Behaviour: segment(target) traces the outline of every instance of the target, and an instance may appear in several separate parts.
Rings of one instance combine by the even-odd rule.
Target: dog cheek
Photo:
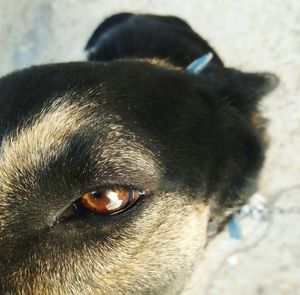
[[[128,229],[128,239],[125,243],[130,249],[131,254],[123,258],[119,257],[121,263],[119,267],[115,267],[116,272],[110,276],[106,277],[107,285],[113,286],[115,291],[118,285],[126,286],[119,294],[123,294],[139,294],[150,292],[154,294],[173,294],[179,291],[187,277],[192,272],[194,263],[202,257],[202,251],[206,241],[206,232],[209,215],[209,209],[208,205],[198,201],[202,198],[192,198],[180,192],[164,194],[156,197],[148,208],[133,222],[132,227]],[[132,285],[127,285],[129,281]]]
[[[72,249],[62,252],[57,251],[57,259],[52,258],[40,259],[39,271],[34,279],[32,290],[47,290],[49,285],[53,286],[55,294],[71,294],[71,290],[78,293],[83,289],[92,293],[97,289],[102,294],[143,294],[148,291],[154,294],[167,294],[176,292],[180,290],[185,279],[192,270],[194,262],[200,258],[204,247],[209,210],[208,206],[197,199],[192,199],[182,194],[171,193],[156,197],[143,212],[135,219],[130,222],[126,228],[109,236],[107,244],[95,241],[81,241],[86,245],[79,250]],[[61,273],[64,273],[64,281],[61,280]],[[55,271],[60,268],[59,272]]]

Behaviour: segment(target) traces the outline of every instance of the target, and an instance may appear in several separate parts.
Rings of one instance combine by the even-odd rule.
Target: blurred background
[[[0,75],[35,64],[81,60],[85,58],[83,49],[87,40],[93,31],[104,18],[118,12],[154,13],[159,14],[175,15],[184,19],[216,49],[226,65],[247,71],[269,71],[278,75],[281,81],[279,87],[262,101],[261,106],[263,113],[269,120],[269,131],[271,142],[264,169],[261,175],[259,191],[237,217],[241,229],[242,239],[236,240],[231,237],[227,229],[213,240],[207,247],[203,261],[198,262],[194,274],[182,294],[300,294],[300,127],[300,2],[296,0],[250,0],[246,1],[226,0],[188,0],[184,1],[132,0],[0,0]]]

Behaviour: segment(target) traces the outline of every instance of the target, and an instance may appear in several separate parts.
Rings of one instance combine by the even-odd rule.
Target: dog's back
[[[128,13],[122,13],[110,17],[103,22],[95,31],[89,40],[86,47],[89,60],[106,61],[123,58],[154,58],[166,60],[176,66],[185,67],[200,56],[210,52],[214,52],[214,57],[212,64],[222,66],[222,63],[216,52],[210,47],[208,43],[192,30],[192,29],[186,22],[179,18],[172,16],[140,15],[136,15]]]

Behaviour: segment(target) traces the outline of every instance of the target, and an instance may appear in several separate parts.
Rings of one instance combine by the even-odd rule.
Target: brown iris
[[[103,189],[96,191],[88,192],[82,196],[79,200],[82,206],[86,209],[94,213],[103,214],[109,214],[117,212],[123,210],[128,207],[136,201],[144,193],[139,191],[125,188],[121,187],[122,188],[108,189]]]

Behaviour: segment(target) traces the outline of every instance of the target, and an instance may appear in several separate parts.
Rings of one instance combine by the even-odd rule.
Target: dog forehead
[[[12,75],[0,80],[0,90],[4,93],[0,97],[0,104],[5,105],[0,126],[3,132],[6,122],[14,130],[35,113],[40,118],[48,113],[42,120],[37,119],[34,130],[27,127],[24,137],[14,138],[14,144],[10,145],[4,141],[5,158],[9,159],[7,150],[15,151],[12,146],[19,146],[24,158],[38,153],[27,153],[23,147],[31,149],[40,146],[45,150],[32,162],[40,163],[39,159],[58,158],[57,153],[63,155],[70,150],[70,144],[82,160],[87,153],[96,162],[97,158],[91,148],[97,146],[99,154],[108,155],[106,162],[102,156],[99,166],[107,169],[108,165],[102,166],[105,162],[115,168],[110,170],[110,179],[116,179],[121,170],[126,174],[141,178],[159,179],[160,171],[165,169],[167,177],[176,178],[181,177],[181,182],[186,183],[198,180],[199,176],[190,177],[196,157],[202,167],[204,159],[212,158],[215,150],[211,147],[215,138],[221,138],[217,135],[219,126],[223,124],[215,99],[199,83],[199,79],[193,75],[152,61],[116,61],[108,63],[69,63],[34,67]],[[22,139],[33,137],[38,140],[30,140],[31,143],[39,142],[39,144],[15,144]],[[68,101],[68,105],[61,104],[61,97]],[[5,163],[12,162],[14,157],[10,157],[11,161],[1,161]],[[54,129],[59,124],[59,132]],[[135,176],[140,174],[146,177]],[[201,170],[204,176],[205,171]],[[194,153],[190,154],[191,149]]]
[[[0,160],[0,181],[2,190],[9,191],[15,187],[14,183],[24,184],[25,190],[39,183],[42,175],[44,179],[53,177],[56,179],[60,177],[70,184],[74,183],[74,177],[79,182],[108,182],[134,183],[139,184],[139,180],[150,183],[154,183],[159,175],[158,161],[154,154],[139,141],[133,131],[129,131],[111,115],[106,112],[95,102],[75,102],[69,100],[70,96],[75,96],[71,93],[56,99],[54,102],[37,113],[28,123],[21,126],[13,133],[4,137],[1,147]]]
[[[105,91],[104,95],[98,95],[101,100],[105,97],[109,97],[108,104],[113,104],[118,98],[125,97],[131,99],[122,102],[132,103],[137,96],[143,97],[145,93],[152,93],[161,96],[161,100],[168,97],[164,96],[165,91],[177,93],[178,89],[173,89],[174,85],[178,84],[178,78],[175,84],[171,77],[176,71],[164,62],[156,60],[141,60],[137,61],[115,61],[106,63],[75,62],[59,64],[52,64],[32,67],[12,73],[0,79],[0,134],[4,132],[7,127],[12,128],[18,125],[19,121],[23,119],[42,108],[44,104],[55,97],[64,96],[66,93],[74,90],[79,91],[87,91],[91,89],[96,89],[101,92]],[[118,97],[113,96],[115,92]]]

